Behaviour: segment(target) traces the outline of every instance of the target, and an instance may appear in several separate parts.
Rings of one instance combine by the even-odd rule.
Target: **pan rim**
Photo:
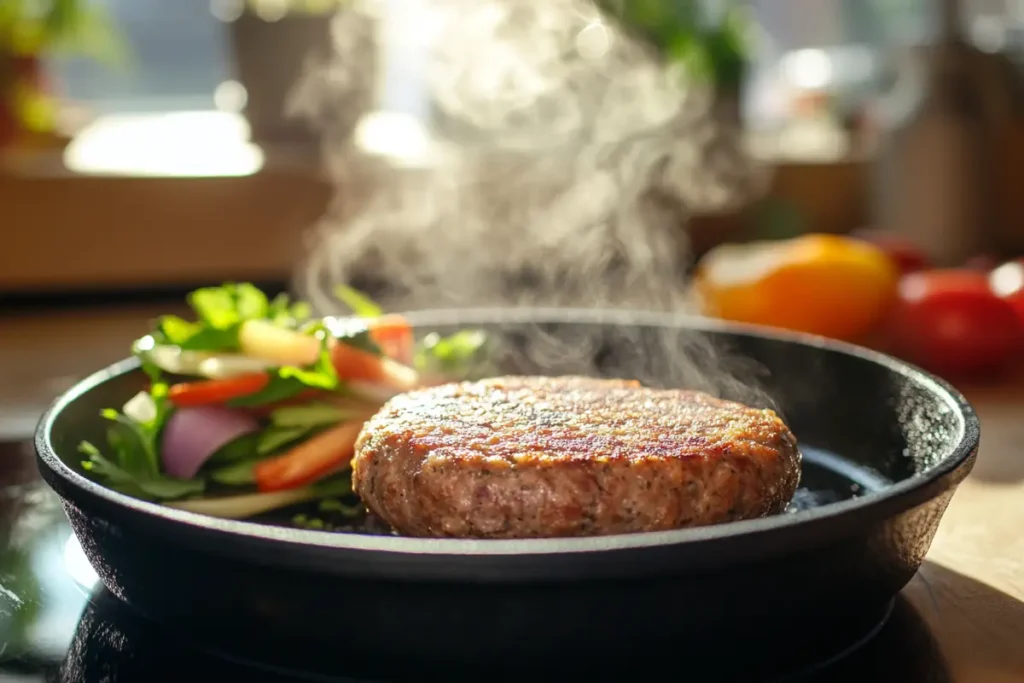
[[[60,459],[49,438],[54,422],[69,404],[101,383],[139,369],[137,358],[123,359],[88,376],[56,399],[40,419],[34,440],[38,463],[51,487],[57,481],[87,498],[180,528],[188,527],[237,540],[272,544],[283,550],[320,550],[439,560],[447,558],[495,558],[524,556],[579,555],[685,546],[756,536],[817,525],[838,518],[885,518],[930,500],[956,485],[967,473],[963,468],[977,451],[981,429],[977,415],[964,396],[949,383],[913,365],[874,350],[818,336],[753,325],[740,324],[684,314],[612,309],[532,308],[515,308],[419,310],[406,314],[413,326],[426,328],[457,324],[594,324],[675,328],[773,340],[835,352],[878,364],[921,385],[947,403],[958,419],[958,433],[946,455],[920,474],[898,482],[880,492],[789,514],[688,529],[578,538],[524,539],[462,539],[379,536],[276,527],[242,520],[227,520],[176,509],[124,495],[91,480]]]

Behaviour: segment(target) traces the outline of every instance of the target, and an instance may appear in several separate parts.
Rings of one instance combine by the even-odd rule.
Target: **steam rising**
[[[295,285],[322,314],[345,312],[331,292],[339,282],[366,288],[390,310],[530,306],[687,311],[688,299],[684,272],[692,260],[684,226],[693,213],[733,209],[758,191],[764,178],[745,154],[736,124],[716,115],[712,95],[605,20],[590,1],[576,0],[395,0],[351,5],[333,19],[334,55],[312,66],[296,90],[292,110],[323,128],[328,170],[339,188],[337,199],[311,234],[309,257]],[[352,141],[357,124],[375,108],[387,71],[386,39],[425,41],[422,77],[432,110],[432,154],[415,165],[368,154]],[[664,359],[639,379],[721,390],[724,382],[720,359],[700,337],[662,339],[659,349],[641,349]],[[599,340],[555,338],[538,333],[527,349],[531,364],[548,370],[587,371]]]

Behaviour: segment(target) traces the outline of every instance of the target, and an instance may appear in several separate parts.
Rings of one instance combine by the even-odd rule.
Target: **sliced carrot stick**
[[[263,389],[269,383],[269,375],[265,373],[255,373],[223,379],[198,381],[175,384],[169,388],[168,397],[172,404],[178,407],[187,407],[225,403],[233,399],[253,394]]]
[[[381,357],[339,341],[331,350],[331,361],[339,378],[343,380],[356,380],[393,387],[399,391],[407,391],[417,387],[419,380],[417,370],[386,357]]]
[[[277,491],[300,487],[313,482],[346,466],[352,460],[356,440],[369,414],[362,418],[346,422],[323,432],[279,456],[258,463],[253,470],[258,489],[263,492]]]
[[[381,381],[384,377],[384,367],[381,358],[370,352],[339,342],[331,347],[331,360],[339,378],[346,380],[357,379],[369,381]]]
[[[404,364],[411,364],[415,340],[412,327],[403,316],[391,314],[369,321],[369,332],[371,337],[378,345],[386,356]]]

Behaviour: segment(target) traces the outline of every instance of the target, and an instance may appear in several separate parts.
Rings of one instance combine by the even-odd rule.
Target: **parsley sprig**
[[[305,302],[292,302],[286,294],[280,294],[271,301],[260,289],[249,283],[228,283],[221,286],[202,288],[194,291],[187,296],[187,301],[197,317],[196,321],[189,321],[177,316],[169,315],[161,317],[157,322],[153,338],[156,343],[177,346],[183,350],[202,351],[233,352],[239,350],[239,331],[244,323],[251,320],[267,320],[280,327],[295,329],[308,322],[311,314],[310,306]]]

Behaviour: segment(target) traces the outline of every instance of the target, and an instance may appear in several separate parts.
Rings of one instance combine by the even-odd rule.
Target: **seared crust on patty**
[[[801,458],[794,435],[773,411],[756,409],[694,391],[642,388],[638,382],[574,377],[500,377],[477,382],[455,383],[412,392],[392,398],[364,427],[356,445],[352,486],[371,511],[406,536],[432,537],[513,538],[587,536],[673,529],[760,517],[783,511],[798,486]]]

